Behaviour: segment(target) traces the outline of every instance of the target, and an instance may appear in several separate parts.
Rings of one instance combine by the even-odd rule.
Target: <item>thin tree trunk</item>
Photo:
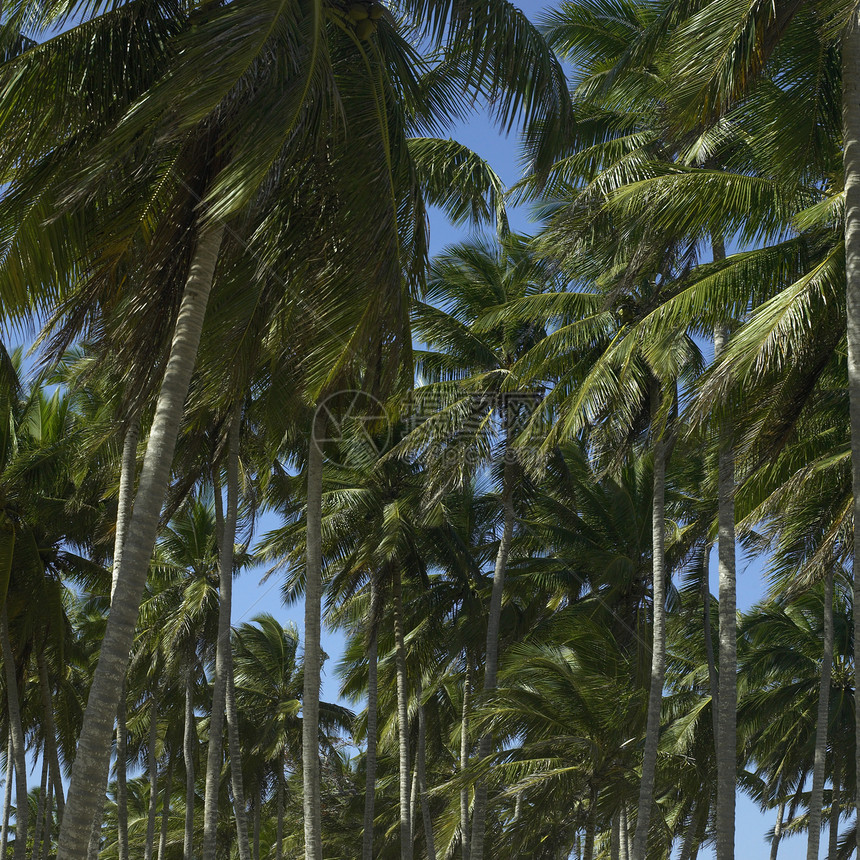
[[[63,815],[65,804],[62,785],[62,778],[59,763],[56,728],[53,711],[52,692],[43,652],[39,652],[37,656],[44,723],[45,747],[45,754],[48,758],[51,771],[51,778],[53,782],[58,816],[61,821]]]
[[[854,511],[854,523],[860,523],[860,10],[852,8],[842,37],[842,88],[845,209],[846,294],[847,317],[848,381],[850,416]],[[855,772],[860,775],[860,660],[854,660],[855,732]],[[860,528],[855,528],[853,542],[853,606],[860,607]],[[860,612],[854,612],[854,642],[860,642]],[[860,790],[855,796],[855,807],[860,821]],[[856,847],[860,857],[860,827],[856,827]]]
[[[414,769],[412,773],[410,784],[410,842],[413,847],[413,855],[414,852],[419,804],[418,787],[419,785],[417,773],[417,755]]]
[[[399,756],[400,841],[401,847],[401,860],[412,860],[413,852],[411,833],[411,796],[407,675],[400,568],[394,567],[392,584],[393,600],[397,701]]]
[[[781,801],[778,806],[776,819],[773,836],[770,849],[770,860],[777,860],[779,844],[782,836],[783,824],[785,808],[785,801]]]
[[[122,684],[116,719],[116,791],[117,813],[117,843],[119,860],[129,860],[128,819],[127,764],[127,722],[126,699],[126,682],[124,677]],[[102,816],[99,820],[99,829],[101,829]]]
[[[148,760],[149,782],[150,792],[145,846],[144,851],[144,860],[152,860],[154,850],[158,797],[158,767],[156,751],[158,736],[158,699],[155,691],[153,691],[150,698],[149,717]]]
[[[696,805],[694,800],[691,810],[689,820],[685,829],[685,833],[680,855],[679,860],[691,860],[696,844],[697,823],[696,814]]]
[[[712,701],[711,709],[715,749],[715,756],[719,748],[719,692],[718,677],[716,669],[713,645],[711,621],[711,595],[708,580],[708,552],[703,549],[702,569],[701,573],[702,579],[703,625],[704,639],[708,669],[709,688]]]
[[[365,800],[363,821],[362,860],[373,860],[377,754],[377,708],[378,686],[378,636],[379,590],[375,575],[370,577],[370,604],[367,625],[368,649],[368,683]]]
[[[7,849],[10,817],[11,813],[12,786],[14,777],[14,755],[11,727],[8,734],[7,749],[7,757],[6,782],[4,790],[4,799],[2,829],[0,832],[0,858],[6,859],[7,853]]]
[[[586,820],[582,856],[583,860],[593,860],[594,856],[594,847],[596,823],[596,792],[592,786],[589,808]]]
[[[46,813],[42,831],[41,850],[40,860],[48,860],[49,854],[52,846],[53,824],[53,805],[56,794],[53,778],[53,774],[49,773],[47,794],[46,801]]]
[[[825,580],[823,615],[823,650],[817,715],[812,785],[810,797],[807,854],[807,860],[818,860],[823,812],[823,795],[826,776],[826,755],[829,715],[829,700],[834,642],[833,612],[834,575],[832,569],[827,572]]]
[[[637,818],[632,851],[633,860],[645,860],[646,854],[655,780],[660,727],[660,720],[665,667],[665,590],[666,586],[665,553],[665,493],[666,441],[661,437],[654,441],[654,465],[652,561],[653,571],[653,618],[652,659],[646,730]]]
[[[262,787],[258,786],[253,803],[253,860],[260,860],[260,837],[261,817],[262,795]]]
[[[460,768],[461,775],[467,770],[469,761],[469,719],[473,681],[472,664],[467,652],[465,660],[464,684],[461,723]],[[462,787],[460,797],[460,817],[462,856],[463,860],[470,860],[469,825],[470,818],[469,787]]]
[[[196,794],[195,787],[195,758],[196,750],[194,700],[194,654],[189,656],[185,682],[185,707],[183,749],[183,755],[186,774],[185,815],[185,820],[183,846],[183,860],[193,860],[194,818]]]
[[[275,856],[276,860],[283,860],[283,840],[284,818],[284,809],[285,805],[284,790],[283,762],[279,760],[277,778],[277,795],[276,799],[277,805],[276,835]]]
[[[717,860],[734,860],[735,813],[737,782],[737,630],[735,513],[734,496],[735,492],[734,461],[730,429],[722,426],[719,431],[718,474],[718,556],[719,578],[719,678],[717,768],[716,845]],[[719,325],[714,328],[714,350],[716,359],[724,352],[728,338],[727,328]],[[725,259],[725,250],[722,240],[714,238],[714,260]]]
[[[838,860],[838,843],[840,812],[841,774],[841,758],[838,754],[838,750],[834,748],[833,755],[834,761],[833,766],[831,804],[829,823],[829,834],[827,860]]]
[[[175,763],[175,756],[171,747],[168,753],[168,763],[165,778],[165,784],[162,796],[162,811],[157,860],[166,860],[166,856],[171,802],[173,779],[173,774]]]
[[[111,600],[112,600],[117,586],[122,560],[125,539],[132,514],[137,463],[137,449],[139,438],[140,425],[139,416],[131,416],[124,439],[120,471],[117,514],[115,529],[114,554],[112,569]]]
[[[38,798],[36,816],[33,829],[33,840],[31,856],[32,860],[38,860],[40,853],[40,839],[41,839],[48,786],[49,765],[47,756],[43,755],[42,762],[40,785],[39,789],[40,793]]]
[[[321,801],[319,747],[319,696],[321,677],[322,520],[323,441],[325,434],[325,419],[321,409],[317,409],[313,419],[308,450],[307,478],[306,565],[304,678],[303,682],[302,721],[303,806],[305,845],[305,860],[322,860]]]
[[[626,802],[622,804],[619,816],[620,854],[620,860],[629,860],[630,854],[630,842],[629,825]]]
[[[198,348],[202,326],[224,229],[223,223],[206,223],[200,229],[175,327],[173,340],[151,428],[114,595],[79,739],[59,841],[57,860],[78,860],[86,854],[94,816],[97,812],[110,757],[110,737],[131,648],[163,501],[169,480],[176,440]]]
[[[620,860],[620,815],[617,813],[612,816],[611,822],[610,841],[610,860]]]
[[[236,724],[235,699],[230,695],[232,678],[231,624],[233,561],[238,509],[239,434],[241,422],[241,410],[237,407],[230,425],[227,462],[227,492],[226,519],[224,514],[220,483],[215,476],[215,509],[221,543],[219,563],[219,618],[212,700],[204,814],[204,860],[215,860],[218,811],[218,793],[223,756],[221,747],[222,743],[224,716],[227,716],[228,741],[238,847],[241,860],[250,860],[250,851],[245,814],[240,755]]]
[[[506,443],[504,447],[504,465],[502,483],[503,528],[496,555],[487,630],[485,671],[483,688],[486,693],[496,689],[499,657],[499,636],[502,608],[502,601],[507,564],[513,534],[514,518],[513,491],[514,475],[513,453],[510,443],[510,422],[506,413]],[[470,860],[483,860],[484,854],[487,787],[484,780],[477,780],[475,787],[472,824]],[[479,741],[478,758],[483,759],[490,755],[492,739],[486,733]]]
[[[419,798],[421,808],[425,839],[427,860],[436,860],[436,853],[432,819],[430,810],[426,772],[426,715],[422,702],[423,690],[419,674],[416,694],[418,701],[418,746],[416,754],[417,758],[417,770]]]
[[[28,796],[26,770],[25,741],[21,719],[20,704],[15,662],[10,640],[6,605],[4,601],[0,615],[0,641],[6,677],[7,697],[7,715],[11,731],[16,783],[16,824],[13,860],[25,860],[27,854],[28,808]]]

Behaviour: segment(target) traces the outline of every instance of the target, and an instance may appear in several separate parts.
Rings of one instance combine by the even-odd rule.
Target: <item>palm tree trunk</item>
[[[156,751],[158,736],[158,702],[156,694],[153,690],[150,701],[150,720],[148,744],[148,764],[150,792],[145,846],[144,851],[144,860],[152,860],[154,849],[157,814],[158,792],[158,765]]]
[[[655,780],[665,666],[665,577],[665,493],[666,441],[661,437],[654,441],[653,514],[652,531],[653,609],[652,659],[646,730],[637,817],[632,854],[633,860],[645,860]]]
[[[40,860],[47,860],[52,846],[53,820],[53,805],[55,794],[54,788],[53,775],[49,772],[46,800],[46,810],[44,822],[42,830],[41,849]]]
[[[845,212],[846,285],[848,372],[854,512],[854,523],[860,523],[860,12],[852,7],[842,40],[842,91]],[[855,732],[855,772],[860,774],[860,660],[854,660]],[[853,544],[853,606],[860,606],[860,529],[855,529]],[[860,612],[854,612],[854,642],[860,642]],[[860,790],[854,799],[857,815],[860,821]],[[860,857],[860,827],[856,827],[856,847]]]
[[[232,654],[228,654],[227,685],[225,706],[226,712],[230,758],[231,780],[234,804],[234,812],[237,829],[237,838],[240,860],[251,860],[251,851],[247,823],[245,795],[243,780],[241,750],[238,727],[238,718],[235,700],[235,682],[233,674]]]
[[[610,845],[610,860],[620,860],[620,825],[619,814],[617,813],[611,818]]]
[[[283,840],[284,818],[284,809],[285,805],[284,790],[283,762],[279,760],[277,775],[277,810],[276,831],[275,860],[283,860]]]
[[[708,668],[709,688],[712,702],[711,707],[713,729],[715,749],[715,755],[719,747],[718,737],[719,733],[719,699],[718,678],[714,656],[711,621],[711,595],[708,580],[708,554],[707,549],[703,549],[701,577],[701,582],[703,609],[703,625],[704,639]]]
[[[44,723],[45,749],[44,753],[48,758],[51,771],[51,777],[54,787],[58,817],[62,820],[65,804],[65,800],[63,795],[62,780],[59,763],[56,728],[53,711],[52,693],[48,675],[47,668],[43,653],[39,651],[37,658]]]
[[[173,340],[151,428],[113,599],[79,739],[58,846],[57,860],[78,860],[86,855],[93,820],[98,808],[110,757],[110,737],[131,648],[164,497],[169,480],[176,440],[192,373],[224,229],[223,224],[205,223],[200,229],[175,327]]]
[[[773,836],[771,841],[770,856],[770,860],[777,860],[779,844],[782,836],[783,825],[785,806],[785,801],[780,801],[777,811],[777,816],[774,828]]]
[[[833,766],[831,802],[829,825],[829,834],[827,860],[838,860],[838,843],[840,812],[841,774],[841,757],[835,748],[833,754],[834,761]]]
[[[503,528],[496,555],[487,630],[485,671],[483,688],[486,693],[496,689],[499,657],[499,636],[505,575],[513,532],[514,520],[513,492],[514,468],[510,443],[511,430],[507,425],[506,430],[507,437],[503,452],[504,464],[502,487]],[[471,842],[471,860],[483,860],[484,853],[487,786],[482,779],[475,784]],[[480,760],[490,755],[492,739],[486,734],[480,738],[478,754]],[[505,423],[510,424],[506,415]]]
[[[137,450],[140,426],[139,417],[135,415],[131,417],[124,439],[121,461],[116,525],[115,527],[114,555],[112,569],[111,600],[113,599],[120,571],[125,540],[132,513],[137,462]]]
[[[165,775],[165,784],[162,799],[162,811],[158,851],[157,856],[158,860],[166,860],[167,844],[173,780],[173,774],[175,763],[175,756],[171,747],[168,753],[168,763]]]
[[[679,860],[691,860],[695,849],[696,843],[697,824],[696,805],[694,801],[691,807],[690,816],[686,829],[680,855]]]
[[[461,726],[460,763],[460,771],[462,775],[467,770],[469,761],[469,718],[473,681],[471,660],[467,651],[465,658],[465,666]],[[469,788],[464,786],[461,790],[460,799],[460,819],[462,854],[463,860],[470,860],[469,827],[470,816],[469,811]]]
[[[103,821],[104,803],[100,803],[94,815],[91,827],[87,851],[87,860],[98,860],[101,847],[101,835]]]
[[[319,408],[312,421],[307,463],[306,582],[304,630],[305,636],[302,718],[303,810],[304,816],[305,860],[322,860],[321,801],[319,747],[319,696],[321,677],[322,522],[323,441],[325,433],[325,418]]]
[[[829,699],[834,642],[833,610],[834,575],[832,569],[827,572],[825,582],[823,616],[823,651],[817,715],[812,785],[810,797],[807,854],[807,860],[818,860],[822,821],[823,794],[826,775],[826,755],[829,715]]]
[[[40,792],[37,804],[36,816],[33,829],[33,840],[31,856],[32,860],[38,860],[40,853],[40,841],[42,834],[43,824],[48,786],[48,778],[49,768],[47,756],[43,755],[42,762],[40,785]]]
[[[7,715],[12,735],[12,744],[15,767],[16,789],[16,827],[13,860],[25,860],[28,823],[28,799],[25,750],[25,740],[22,726],[19,695],[16,673],[16,667],[10,641],[6,605],[4,601],[0,615],[0,643],[6,678]]]
[[[401,576],[399,568],[395,567],[393,571],[392,595],[393,599],[397,700],[399,755],[400,840],[401,850],[401,860],[412,860],[413,853],[411,819],[411,801],[408,700],[407,676],[402,597]]]
[[[362,860],[373,860],[373,852],[377,760],[377,708],[378,686],[378,636],[379,590],[375,575],[370,577],[370,604],[367,625],[368,647],[368,682],[365,800],[363,822]]]
[[[258,786],[253,803],[253,860],[260,860],[260,837],[261,817],[262,795],[262,787]]]
[[[418,701],[418,744],[416,753],[417,759],[417,776],[419,795],[424,831],[427,860],[436,860],[436,854],[432,819],[430,811],[426,773],[426,714],[422,703],[423,691],[419,673],[416,694]]]
[[[186,774],[185,817],[183,848],[183,860],[193,860],[194,817],[196,792],[195,791],[195,761],[196,749],[194,703],[194,654],[189,656],[185,682],[185,707],[183,749],[183,756]]]
[[[734,860],[735,815],[737,782],[737,630],[735,513],[734,496],[735,492],[734,461],[730,432],[722,426],[720,430],[718,461],[718,557],[719,579],[719,691],[718,707],[719,723],[717,738],[717,769],[716,846],[717,860]],[[714,350],[716,359],[724,352],[728,336],[725,326],[716,326],[714,330]],[[722,241],[714,239],[714,260],[725,259],[725,251]]]
[[[232,678],[231,626],[233,561],[238,509],[239,434],[241,422],[241,412],[238,406],[232,418],[229,434],[227,465],[227,494],[226,517],[222,505],[220,481],[214,476],[216,517],[221,544],[219,563],[219,618],[212,700],[204,814],[203,860],[214,860],[216,848],[218,810],[218,793],[223,756],[222,745],[224,718],[227,715],[228,744],[231,755],[231,776],[240,860],[250,860],[250,848],[245,817],[244,796],[241,775],[241,760],[236,729],[235,699],[232,699],[232,732],[230,714],[226,714]]]
[[[630,843],[629,822],[626,802],[623,802],[621,808],[619,818],[620,852],[620,860],[629,860],[630,856]]]
[[[2,829],[0,829],[0,858],[6,859],[7,853],[7,849],[10,817],[11,813],[12,786],[14,777],[14,757],[11,727],[8,734],[7,747],[7,756],[6,783],[4,789],[4,799]]]
[[[123,678],[116,719],[116,791],[117,813],[117,843],[119,860],[128,860],[129,856],[128,823],[127,761],[127,724],[126,701],[126,682]],[[101,815],[99,821],[99,830],[101,826]]]
[[[582,856],[583,860],[593,860],[594,856],[594,847],[596,823],[596,792],[593,786],[590,793],[589,809],[586,820]]]

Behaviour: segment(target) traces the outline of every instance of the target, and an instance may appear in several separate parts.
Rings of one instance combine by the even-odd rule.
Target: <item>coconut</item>
[[[381,19],[384,13],[384,10],[382,5],[378,3],[374,3],[370,8],[369,12],[369,16],[371,20],[377,20]]]
[[[376,28],[375,24],[371,21],[366,19],[358,22],[356,26],[356,34],[359,39],[364,40],[368,38],[375,32]]]
[[[349,16],[355,21],[361,21],[367,19],[369,15],[367,7],[363,4],[359,3],[354,3],[349,8]]]

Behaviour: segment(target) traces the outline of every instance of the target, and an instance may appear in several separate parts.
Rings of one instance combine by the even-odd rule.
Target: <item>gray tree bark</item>
[[[26,770],[25,741],[21,718],[20,703],[15,663],[10,640],[6,605],[4,601],[0,615],[0,643],[6,678],[7,694],[7,715],[11,731],[16,785],[16,824],[14,852],[13,856],[14,860],[26,860],[27,852],[28,810],[28,796]]]
[[[399,757],[400,842],[401,848],[401,860],[412,860],[413,853],[411,817],[411,787],[407,673],[402,599],[401,576],[399,568],[394,568],[392,585],[396,675]]]
[[[144,860],[151,860],[154,852],[155,834],[157,815],[158,793],[158,765],[156,751],[158,736],[158,699],[154,689],[150,698],[149,713],[148,770],[150,791],[145,845],[144,850]]]
[[[53,709],[52,691],[47,670],[44,654],[40,652],[37,656],[44,724],[45,744],[45,754],[48,758],[54,788],[58,817],[61,821],[65,806],[65,799],[63,794],[62,779],[59,763],[56,728]]]
[[[183,749],[183,756],[186,773],[185,816],[183,847],[183,860],[193,860],[194,818],[196,794],[195,787],[195,763],[196,747],[194,703],[194,675],[195,663],[193,654],[189,656],[185,682],[185,707]]]
[[[46,813],[42,832],[41,847],[41,860],[47,860],[52,846],[53,822],[53,806],[55,794],[52,774],[49,773],[46,803]]]
[[[277,776],[277,793],[276,797],[277,809],[276,829],[275,860],[283,860],[283,838],[285,797],[283,767],[283,762],[279,761]]]
[[[842,38],[842,82],[843,150],[845,202],[846,303],[847,312],[848,381],[853,485],[854,523],[860,523],[860,11],[852,7]],[[855,731],[855,772],[860,774],[860,660],[854,660]],[[853,542],[853,606],[860,606],[860,528],[855,528]],[[854,642],[860,642],[860,612],[854,612]],[[860,790],[855,796],[855,808],[860,821]],[[860,857],[860,827],[856,827],[856,847]]]
[[[363,819],[362,860],[373,860],[377,755],[377,730],[378,664],[378,637],[379,589],[375,575],[370,577],[370,604],[367,625],[368,651],[368,685],[365,799]]]
[[[469,721],[473,680],[471,660],[467,652],[465,660],[464,684],[461,723],[460,768],[461,775],[467,770],[469,762]],[[469,789],[465,786],[461,789],[460,802],[460,820],[462,856],[463,860],[470,860],[469,826],[470,814]]]
[[[176,440],[198,348],[202,326],[224,229],[223,223],[201,226],[180,306],[169,356],[151,428],[114,595],[79,739],[58,846],[57,860],[79,860],[86,855],[93,822],[103,792],[110,754],[110,737],[129,656],[164,497],[169,480]]]
[[[302,711],[303,785],[303,801],[305,848],[305,860],[322,860],[321,801],[319,747],[319,696],[321,677],[321,611],[322,589],[322,497],[323,459],[322,442],[325,436],[325,421],[322,411],[318,409],[313,419],[308,450],[307,481],[306,566],[304,674]]]
[[[432,818],[429,803],[426,770],[426,714],[422,703],[423,691],[419,674],[418,685],[416,693],[418,700],[418,747],[416,752],[417,760],[417,779],[425,840],[427,860],[436,860],[436,853]]]
[[[823,648],[818,706],[817,711],[813,774],[810,798],[807,852],[807,860],[818,860],[823,813],[823,795],[826,776],[826,755],[829,715],[829,700],[834,642],[833,609],[834,575],[832,569],[827,572],[825,583],[823,613]]]
[[[510,445],[510,429],[506,415],[506,443],[504,447],[504,465],[502,481],[502,496],[503,526],[495,561],[493,583],[488,618],[485,671],[483,688],[486,693],[496,689],[499,659],[499,639],[504,583],[514,524],[513,485],[514,480],[513,451]],[[472,817],[471,860],[483,860],[486,825],[487,786],[483,780],[478,780],[475,786]],[[483,735],[479,741],[478,758],[483,759],[490,755],[492,740],[489,735]]]
[[[641,781],[632,854],[633,860],[645,860],[646,854],[656,772],[662,698],[665,670],[666,625],[665,612],[666,586],[665,549],[665,493],[666,447],[665,440],[661,437],[654,441],[652,549],[653,591],[653,621],[651,674]]]
[[[6,858],[11,810],[12,787],[14,778],[14,752],[11,727],[8,734],[7,749],[7,757],[6,780],[4,791],[4,799],[2,829],[0,829],[0,858]]]
[[[166,860],[166,856],[173,780],[173,774],[175,763],[175,757],[172,746],[168,753],[168,763],[165,775],[165,784],[162,796],[162,811],[157,860]]]
[[[117,813],[117,844],[119,860],[129,860],[128,817],[127,766],[127,722],[126,699],[126,683],[123,677],[116,719],[116,791]],[[102,816],[99,815],[99,830],[101,826]]]
[[[841,757],[838,753],[838,747],[832,752],[834,757],[832,780],[831,804],[829,820],[829,834],[827,860],[838,860],[838,842],[841,802],[840,798],[841,790]]]
[[[47,756],[43,755],[39,790],[40,792],[37,804],[36,816],[33,829],[33,841],[31,855],[32,860],[38,860],[40,853],[43,824],[48,786],[48,780],[49,766]]]
[[[785,801],[781,801],[778,806],[776,819],[773,836],[770,849],[770,860],[777,860],[779,844],[782,836],[783,825],[785,806]]]
[[[737,629],[735,512],[734,497],[735,493],[734,460],[730,433],[726,428],[720,428],[718,460],[718,556],[719,578],[719,694],[718,704],[719,724],[717,739],[717,769],[716,842],[717,860],[734,860],[735,815],[737,783]],[[714,350],[716,359],[724,352],[728,337],[726,327],[716,326],[714,330]],[[724,258],[725,252],[722,242],[714,240],[714,260]]]

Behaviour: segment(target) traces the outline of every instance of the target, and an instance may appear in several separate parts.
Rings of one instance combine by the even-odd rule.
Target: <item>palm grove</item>
[[[734,857],[736,793],[745,791],[771,819],[770,857],[787,834],[802,834],[810,859],[849,857],[859,844],[860,717],[852,642],[860,635],[860,544],[852,533],[860,498],[860,28],[857,8],[843,1],[581,0],[547,10],[538,26],[505,0],[270,0],[191,4],[168,0],[5,3],[0,20],[0,294],[7,337],[37,336],[30,365],[12,348],[0,350],[0,685],[5,702],[0,737],[5,774],[0,853],[18,860],[280,858],[605,858]],[[522,142],[522,178],[512,189],[450,133],[480,105]],[[232,579],[261,564],[305,613],[302,631],[264,614],[231,628]],[[320,701],[322,624],[344,631],[348,646],[337,667],[343,704]],[[738,615],[735,576],[740,552],[766,559],[767,600]],[[473,238],[428,258],[428,206],[473,229]],[[510,201],[533,206],[535,236],[512,234],[504,211]],[[709,592],[709,558],[718,559],[718,594]]]

